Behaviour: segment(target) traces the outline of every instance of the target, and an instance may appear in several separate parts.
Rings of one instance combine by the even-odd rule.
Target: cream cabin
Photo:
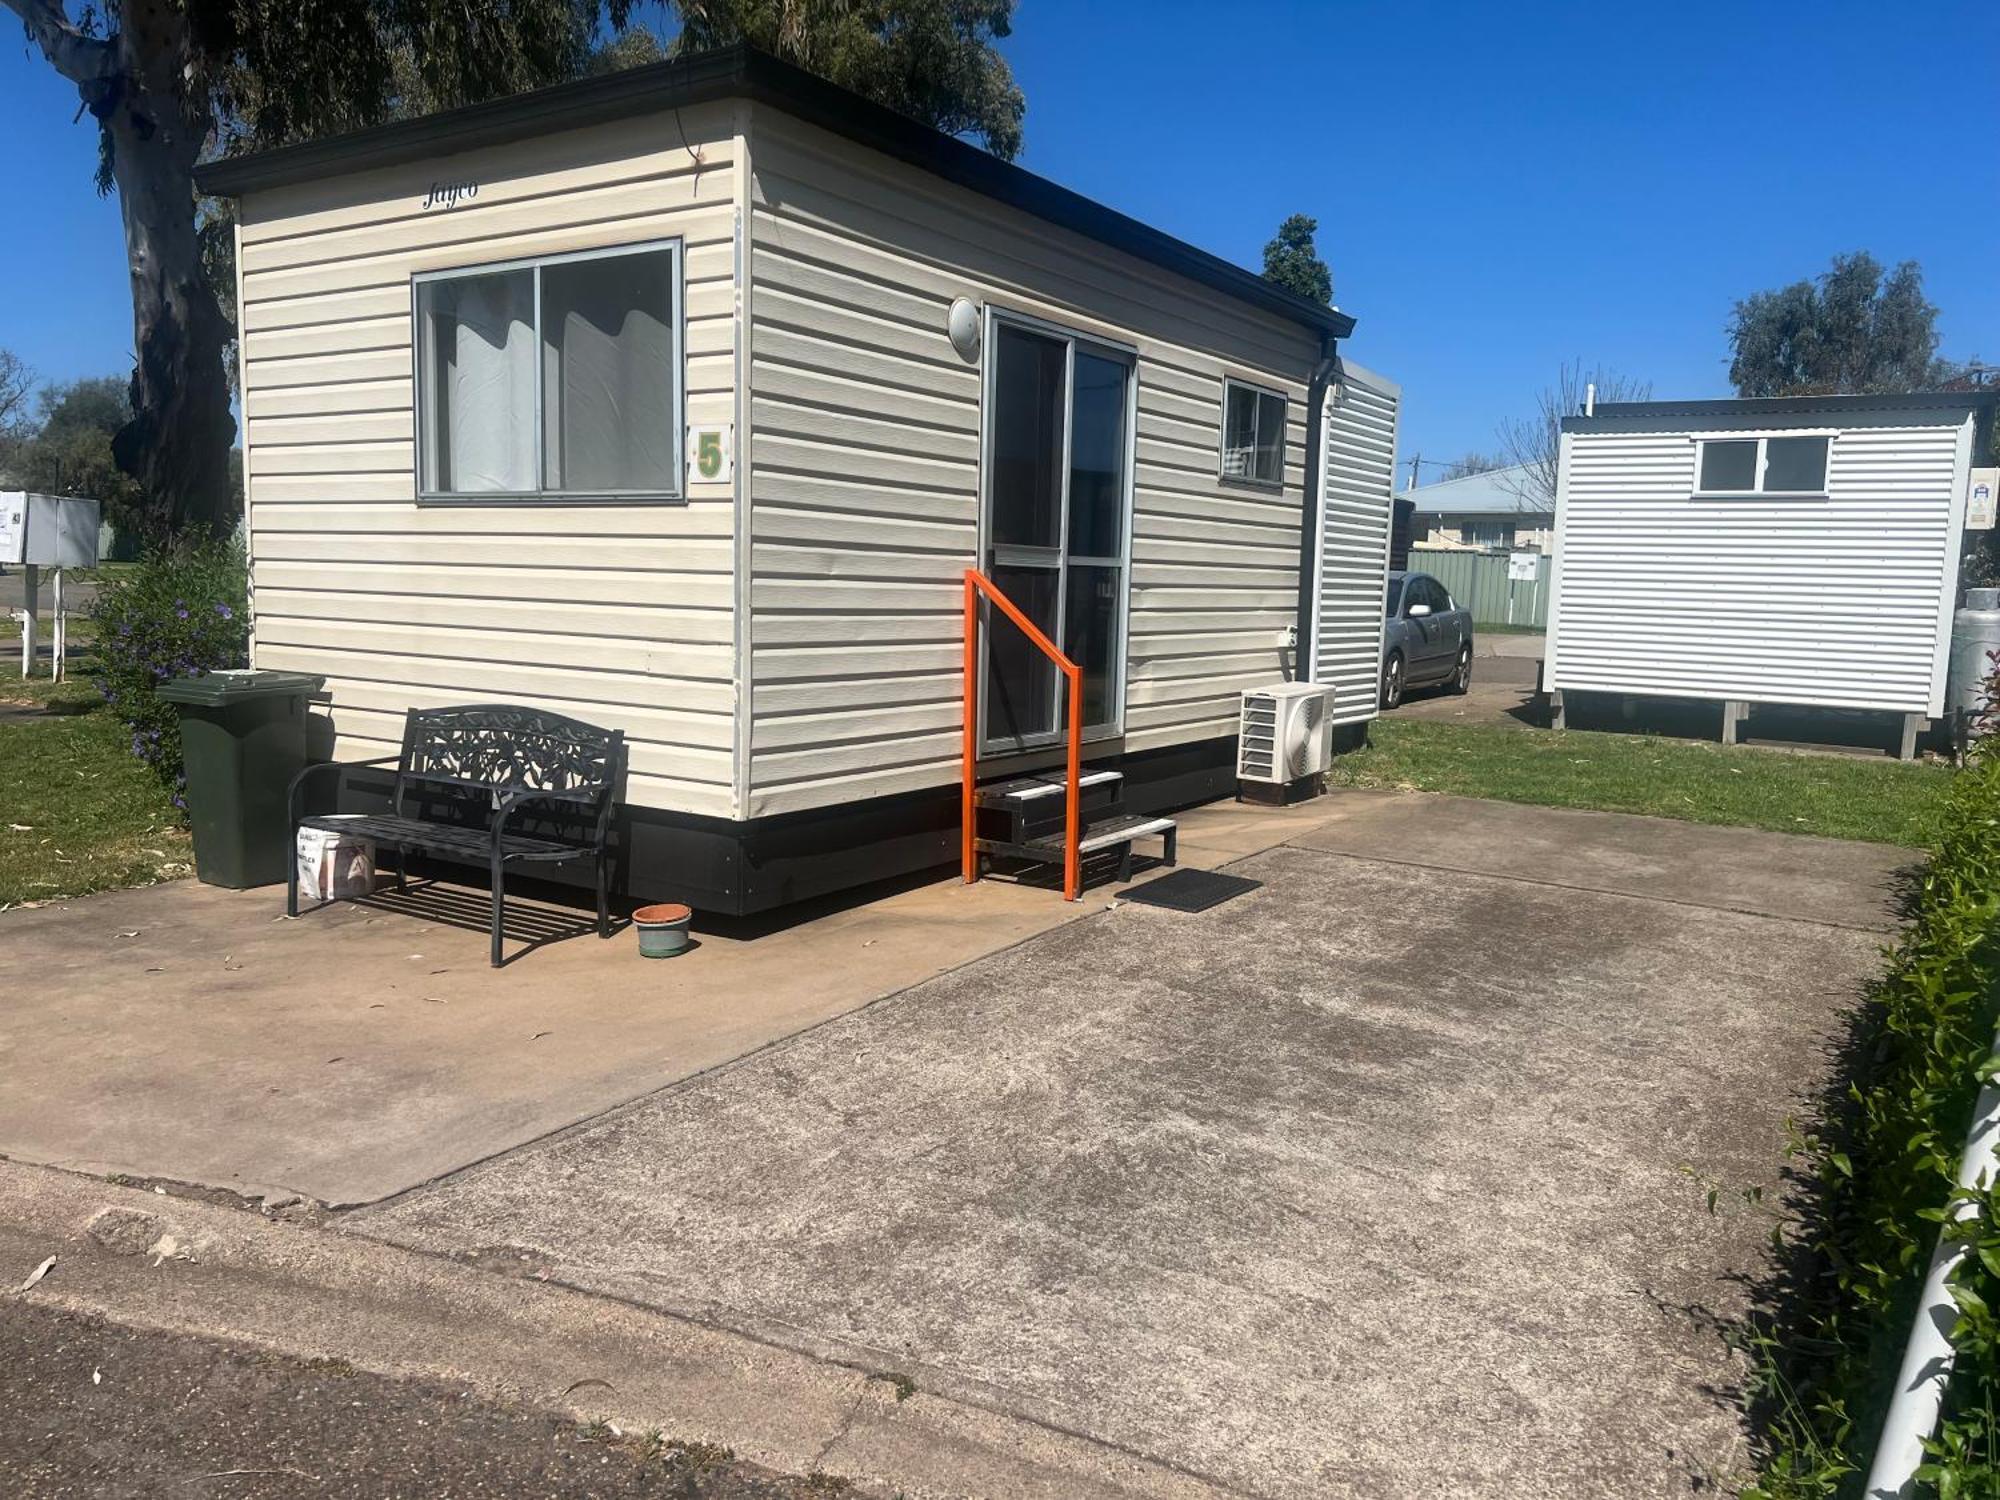
[[[237,199],[241,383],[256,666],[324,673],[332,754],[393,754],[407,709],[470,702],[521,702],[626,732],[618,882],[630,893],[738,913],[953,859],[958,851],[966,692],[965,573],[977,568],[1081,668],[1083,752],[1092,769],[1120,773],[1129,807],[1162,810],[1233,790],[1240,692],[1303,675],[1333,686],[1337,721],[1373,714],[1397,390],[1339,358],[1352,319],[752,50],[732,49],[206,167],[202,187]],[[977,642],[976,776],[983,783],[1062,762],[1068,726],[1062,675],[1018,630],[991,615]]]

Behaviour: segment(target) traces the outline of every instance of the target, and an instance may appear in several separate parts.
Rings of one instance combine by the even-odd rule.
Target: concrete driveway
[[[1279,840],[1233,865],[1263,888],[1196,917],[1127,904],[1070,923],[609,1114],[348,1218],[364,1234],[677,1312],[1089,1438],[1232,1492],[1279,1496],[1679,1495],[1739,1470],[1742,1438],[1724,1392],[1737,1374],[1710,1323],[1739,1309],[1738,1277],[1759,1266],[1771,1223],[1758,1212],[1707,1213],[1700,1178],[1781,1191],[1785,1124],[1820,1084],[1831,1037],[1877,964],[1903,851],[1640,819],[1392,794],[1346,794],[1293,814]]]

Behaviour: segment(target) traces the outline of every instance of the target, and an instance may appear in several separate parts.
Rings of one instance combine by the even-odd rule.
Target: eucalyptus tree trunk
[[[111,179],[117,190],[130,266],[136,362],[131,381],[133,419],[113,437],[113,455],[138,484],[145,529],[156,537],[229,533],[240,510],[230,483],[228,455],[234,432],[224,354],[231,330],[202,271],[193,170],[212,126],[206,100],[190,77],[195,64],[183,5],[175,0],[126,0],[116,8],[117,28],[107,36],[90,36],[67,18],[61,0],[0,0],[21,16],[30,35],[59,73],[76,85],[84,106],[99,123]]]

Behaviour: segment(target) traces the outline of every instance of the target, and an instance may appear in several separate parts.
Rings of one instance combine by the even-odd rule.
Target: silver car
[[[1458,605],[1438,581],[1423,572],[1389,572],[1387,578],[1380,706],[1386,710],[1400,706],[1407,688],[1445,683],[1451,692],[1463,694],[1469,689],[1473,654],[1473,635],[1470,611]]]

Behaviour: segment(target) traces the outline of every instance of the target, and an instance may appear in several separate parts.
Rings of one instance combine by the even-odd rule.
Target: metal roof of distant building
[[[1963,413],[1993,406],[2000,401],[2000,391],[1979,391],[1814,395],[1785,397],[1600,403],[1591,416],[1573,415],[1561,419],[1562,432],[1598,430],[1620,421],[1759,416],[1779,419],[1778,426],[1788,419],[1807,419],[1870,411],[1913,413]]]
[[[1419,513],[1476,514],[1550,514],[1554,507],[1523,496],[1522,491],[1532,493],[1528,478],[1528,466],[1517,465],[1432,483],[1398,492],[1395,498],[1412,501]]]

